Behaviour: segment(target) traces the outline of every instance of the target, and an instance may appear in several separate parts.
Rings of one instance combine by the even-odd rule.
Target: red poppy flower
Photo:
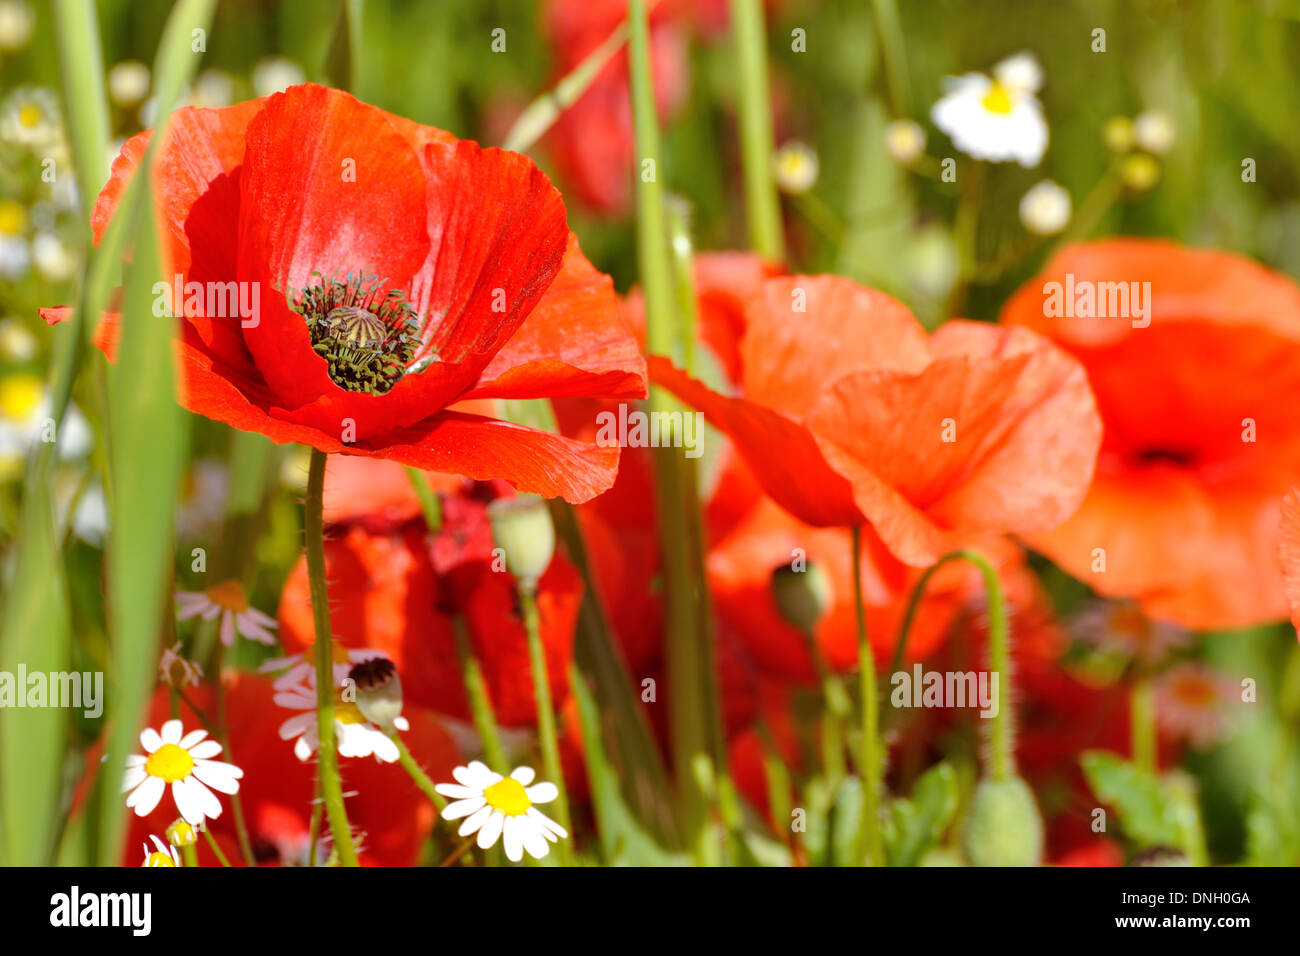
[[[453,617],[463,614],[472,650],[481,666],[499,725],[522,726],[535,724],[533,687],[525,631],[519,614],[513,576],[493,570],[492,539],[484,500],[473,490],[442,496],[444,524],[437,534],[429,537],[422,518],[386,525],[377,514],[332,526],[324,548],[334,638],[341,646],[380,650],[397,665],[405,698],[413,703],[462,720],[471,719],[457,651]],[[583,588],[576,569],[558,552],[539,582],[538,604],[552,690],[558,707],[568,694],[567,672]],[[299,560],[286,581],[279,608],[280,635],[287,651],[305,650],[315,641],[305,560]]]
[[[832,275],[769,278],[747,305],[740,351],[744,397],[725,396],[691,379],[660,357],[650,359],[652,379],[698,409],[729,436],[772,498],[808,525],[871,526],[901,561],[920,566],[930,564],[952,545],[954,533],[1031,531],[1053,527],[1073,512],[1087,487],[1100,438],[1100,422],[1081,367],[1035,333],[963,321],[951,321],[930,337],[904,306],[880,293]]]
[[[1280,532],[1279,554],[1285,581],[1286,591],[1291,610],[1292,623],[1300,636],[1300,491],[1292,488],[1283,499]]]
[[[526,156],[478,145],[364,105],[343,92],[308,84],[262,99],[218,110],[186,108],[175,112],[153,170],[167,276],[181,276],[185,315],[177,341],[182,403],[189,409],[239,428],[333,452],[386,458],[434,471],[508,480],[522,490],[582,501],[609,487],[617,470],[618,449],[585,444],[463,410],[456,403],[475,399],[599,395],[634,398],[644,395],[644,366],[608,279],[588,263],[568,229],[561,196]],[[98,239],[141,161],[151,133],[127,141],[91,217]],[[110,316],[98,339],[111,358],[115,350],[116,318]],[[231,309],[230,288],[249,308]],[[67,311],[46,309],[46,318],[57,322]],[[191,282],[204,294],[191,299]]]
[[[1235,255],[1146,239],[1120,239],[1070,246],[1006,304],[1001,320],[1036,329],[1067,348],[1087,370],[1106,431],[1092,487],[1078,512],[1061,526],[1027,538],[1033,546],[1104,595],[1135,597],[1149,614],[1197,629],[1242,627],[1285,617],[1288,607],[1277,559],[1280,500],[1300,470],[1300,348],[1300,289],[1289,279]],[[1145,318],[1045,316],[1049,281],[1079,290],[1124,288],[1132,297],[1147,289]]]
[[[282,862],[304,865],[308,856],[310,819],[315,791],[315,766],[295,758],[292,741],[280,740],[277,728],[292,713],[274,704],[272,680],[253,673],[228,674],[226,688],[229,745],[220,758],[236,763],[244,772],[239,795],[256,860],[261,866]],[[358,847],[363,865],[411,866],[435,824],[435,809],[399,766],[365,758],[340,760],[350,824],[362,835]],[[402,736],[417,761],[436,779],[447,779],[461,758],[449,735],[428,711],[408,704],[404,712],[411,726]],[[163,800],[155,811],[144,817],[131,816],[123,864],[140,865],[140,844],[151,834],[162,835],[177,816],[170,800]],[[243,863],[228,799],[223,797],[224,812],[208,826],[232,865]],[[151,700],[147,725],[156,727],[171,717],[169,689],[159,686]],[[206,684],[188,689],[187,697],[210,716],[214,712],[212,688]],[[179,715],[188,730],[202,726],[199,717],[182,701]],[[195,844],[202,865],[219,865],[204,839]],[[97,747],[87,756],[90,766],[98,759]]]

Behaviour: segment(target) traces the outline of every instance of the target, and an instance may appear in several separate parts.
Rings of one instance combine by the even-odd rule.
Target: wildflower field
[[[355,866],[1011,867],[1296,866],[1300,857],[1300,4],[1219,0],[487,0],[0,0],[0,865],[344,868]]]

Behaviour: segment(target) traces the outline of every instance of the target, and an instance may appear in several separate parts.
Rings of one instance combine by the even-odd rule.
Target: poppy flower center
[[[317,271],[318,284],[304,289],[296,309],[306,320],[313,350],[326,360],[330,379],[343,389],[378,395],[386,394],[406,372],[418,345],[418,334],[414,310],[401,289],[384,289],[385,281],[372,276],[348,276],[343,280],[327,279]]]
[[[175,744],[165,743],[146,760],[145,770],[149,776],[161,778],[169,784],[187,778],[195,765],[193,759],[187,751]]]

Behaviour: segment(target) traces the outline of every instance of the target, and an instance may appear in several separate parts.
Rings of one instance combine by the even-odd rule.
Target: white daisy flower
[[[193,95],[193,105],[206,108],[226,107],[234,101],[234,78],[227,72],[217,69],[207,69],[200,73],[195,81]]]
[[[25,46],[34,31],[34,18],[32,10],[26,0],[0,0],[0,50],[15,51]]]
[[[998,63],[993,69],[994,77],[975,72],[945,79],[945,94],[932,108],[931,116],[935,124],[950,137],[957,148],[975,158],[995,162],[1015,161],[1026,167],[1037,166],[1048,144],[1048,128],[1036,95],[1042,81],[1041,70],[1031,53],[1019,53]]]
[[[63,239],[55,233],[47,232],[39,232],[33,238],[31,244],[31,256],[33,264],[40,275],[49,282],[55,283],[67,281],[75,274],[79,265],[79,258]]]
[[[268,57],[258,61],[252,73],[252,83],[258,97],[268,96],[304,82],[305,75],[301,66],[290,60],[278,57]]]
[[[249,605],[244,588],[238,580],[228,579],[199,592],[177,591],[175,595],[178,611],[178,619],[183,621],[199,615],[206,621],[220,615],[220,639],[227,648],[233,646],[236,634],[267,645],[276,645],[276,637],[269,631],[277,626],[274,619]]]
[[[91,426],[76,406],[69,403],[62,423],[56,431],[52,416],[52,406],[49,390],[41,379],[29,373],[18,373],[0,378],[0,477],[8,477],[21,468],[29,452],[38,442],[57,441],[59,458],[64,461],[78,461],[88,454],[94,442]]]
[[[1155,110],[1149,110],[1138,115],[1133,122],[1134,137],[1139,147],[1146,151],[1157,155],[1166,153],[1173,145],[1175,134],[1173,123],[1166,112]]]
[[[0,322],[0,358],[17,363],[22,363],[30,360],[36,356],[39,350],[39,341],[18,319],[5,319]]]
[[[903,119],[890,122],[886,127],[884,137],[886,152],[895,163],[904,166],[911,165],[924,151],[927,139],[925,130],[921,125],[910,119]]]
[[[336,748],[339,756],[360,758],[373,756],[378,762],[395,763],[400,755],[397,746],[382,729],[368,720],[353,701],[343,700],[338,687],[335,691],[334,718]],[[315,674],[312,670],[303,684],[275,693],[274,700],[278,706],[299,712],[284,722],[279,729],[280,739],[295,740],[294,753],[300,761],[306,762],[319,747]],[[397,730],[409,730],[409,721],[399,716],[393,722]]]
[[[179,814],[191,825],[219,817],[222,811],[221,803],[212,790],[228,794],[236,794],[243,771],[235,765],[211,759],[223,750],[220,743],[208,738],[207,731],[200,729],[184,734],[181,720],[172,719],[164,723],[160,731],[147,728],[141,732],[140,741],[146,755],[129,755],[122,791],[129,792],[125,804],[139,816],[146,816],[156,808],[168,783]]]
[[[159,678],[162,683],[180,689],[190,685],[197,685],[202,677],[202,668],[198,663],[184,658],[179,652],[181,645],[179,640],[169,648],[164,649],[159,662]]]
[[[49,147],[62,137],[62,129],[57,98],[49,88],[20,87],[14,90],[6,100],[0,116],[0,132],[5,140],[36,150]]]
[[[777,151],[774,157],[774,173],[778,187],[787,194],[797,195],[808,191],[815,185],[819,174],[819,159],[815,149],[800,140],[790,140],[783,144]]]
[[[1019,205],[1020,219],[1029,232],[1043,236],[1053,235],[1062,231],[1069,222],[1072,212],[1072,201],[1068,191],[1052,180],[1042,180],[1025,193]]]
[[[440,815],[447,820],[465,819],[458,831],[462,838],[478,832],[477,845],[485,850],[503,838],[507,858],[514,862],[520,861],[525,850],[536,859],[546,857],[550,844],[568,836],[564,828],[536,809],[535,804],[551,802],[558,797],[558,788],[550,782],[532,783],[536,773],[526,765],[515,768],[509,777],[503,777],[478,760],[452,770],[457,784],[438,784],[436,792],[453,799]]]
[[[167,844],[156,835],[150,835],[156,849],[151,852],[148,843],[142,843],[144,858],[141,867],[181,867],[180,857],[175,846]]]
[[[138,104],[148,95],[151,79],[150,68],[143,63],[135,60],[128,60],[119,63],[112,67],[107,76],[107,84],[109,95],[113,102],[122,107],[129,107]]]

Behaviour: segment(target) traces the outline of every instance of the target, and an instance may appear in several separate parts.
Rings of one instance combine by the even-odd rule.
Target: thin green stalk
[[[778,833],[787,834],[791,825],[792,808],[790,799],[791,785],[790,773],[766,723],[761,718],[755,723],[763,752],[763,764],[771,814],[771,820]],[[789,839],[793,842],[793,833],[789,832]]]
[[[392,731],[388,734],[398,748],[400,764],[420,790],[430,799],[439,811],[444,810],[447,804],[445,798],[436,791],[434,783],[413,757],[404,742],[396,731]]]
[[[200,867],[194,843],[190,843],[181,847],[181,851],[185,867],[192,868]]]
[[[879,822],[879,798],[880,774],[877,682],[873,649],[868,637],[862,583],[861,552],[861,528],[853,527],[851,537],[855,611],[859,659],[860,694],[862,699],[860,754],[859,769],[863,779],[863,795],[862,856],[869,866],[879,865],[884,861]]]
[[[505,774],[510,770],[484,676],[480,665],[473,653],[464,616],[459,614],[452,619],[457,651],[464,685],[473,721],[479,735],[487,762],[496,772]]]
[[[429,534],[435,534],[441,529],[443,517],[440,499],[430,486],[424,473],[419,469],[407,466],[405,470],[420,503]]]
[[[359,866],[345,809],[337,757],[334,720],[334,687],[331,625],[325,571],[323,525],[323,491],[326,461],[326,453],[312,448],[305,506],[306,551],[315,634],[318,732],[319,743],[318,766],[323,801],[340,862],[345,866]]]
[[[911,94],[904,50],[904,34],[900,21],[896,0],[871,0],[879,39],[879,45],[885,64],[891,103],[895,116],[905,117],[911,114]]]
[[[540,621],[534,588],[520,586],[519,593],[528,646],[533,681],[539,739],[546,776],[557,786],[558,795],[555,805],[557,820],[566,831],[573,832],[564,777],[559,755],[558,739],[548,671],[540,630]],[[572,847],[568,841],[559,841],[557,853],[563,865],[573,865]]]
[[[205,825],[202,829],[205,837],[209,845],[222,867],[230,867],[231,865],[228,859],[217,843],[215,839],[208,828]],[[250,862],[250,866],[255,864]],[[192,845],[189,849],[192,849]]]
[[[737,90],[742,162],[751,244],[754,250],[766,258],[780,260],[784,255],[781,217],[773,168],[774,144],[766,47],[766,37],[762,0],[731,0],[731,14],[736,45],[738,74]]]
[[[224,645],[218,644],[215,663],[215,685],[214,689],[216,720],[216,728],[209,728],[220,742],[226,747],[227,759],[233,759],[233,752],[230,747],[227,732],[224,684],[222,678],[224,650]],[[238,792],[230,795],[232,812],[239,847],[247,865],[252,866],[256,865],[253,849],[243,813],[242,804]],[[169,616],[169,621],[174,621],[174,614]]]
[[[1157,711],[1154,687],[1149,677],[1142,676],[1136,679],[1130,691],[1130,723],[1132,758],[1134,762],[1139,768],[1152,772],[1157,771]]]
[[[692,574],[692,535],[686,525],[699,506],[686,497],[686,486],[676,449],[658,448],[653,456],[666,592],[665,628],[667,679],[671,688],[669,720],[673,767],[678,793],[679,833],[701,862],[708,858],[706,826],[709,800],[699,768],[711,769],[710,715],[705,699],[696,581]],[[675,325],[672,309],[673,296],[663,189],[661,182],[659,134],[649,50],[649,33],[644,0],[630,0],[628,19],[630,30],[630,74],[635,136],[640,173],[637,184],[638,265],[645,301],[648,353],[672,357],[674,353]],[[648,399],[652,412],[668,412],[676,407],[672,398],[653,385]]]
[[[970,549],[962,549],[944,555],[921,576],[911,594],[895,648],[892,669],[898,671],[904,654],[906,643],[926,585],[937,570],[951,561],[964,560],[974,564],[980,571],[986,591],[990,671],[998,675],[997,713],[992,724],[989,766],[990,776],[998,780],[1007,779],[1015,774],[1013,728],[1007,705],[1010,695],[1009,640],[1004,598],[997,572],[985,557]]]

